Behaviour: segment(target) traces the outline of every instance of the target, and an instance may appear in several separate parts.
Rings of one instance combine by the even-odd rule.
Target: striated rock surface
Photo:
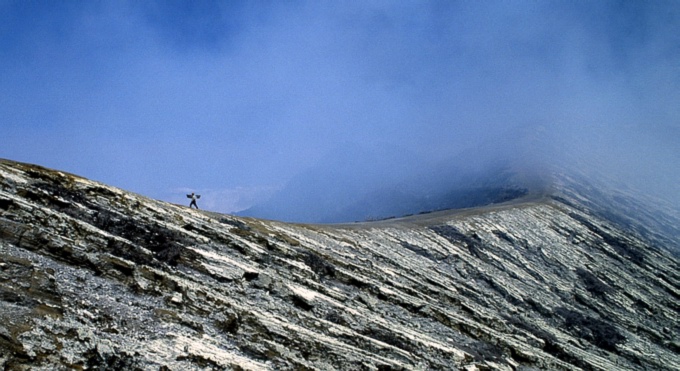
[[[640,227],[631,212],[613,221],[583,191],[564,186],[544,195],[531,195],[508,204],[371,223],[339,225],[297,225],[217,214],[156,201],[66,173],[20,163],[0,161],[0,367],[11,370],[97,369],[156,370],[228,369],[257,370],[538,370],[675,370],[680,369],[679,309],[680,281],[677,258],[666,250],[673,250],[672,220],[664,228]]]

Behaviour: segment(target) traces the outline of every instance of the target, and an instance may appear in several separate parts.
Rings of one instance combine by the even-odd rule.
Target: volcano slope
[[[297,225],[210,213],[157,201],[76,176],[32,165],[3,161],[0,165],[0,366],[10,370],[96,369],[189,370],[194,369],[295,370],[399,370],[462,369],[467,370],[680,369],[678,316],[680,291],[677,258],[660,245],[662,232],[642,234],[625,230],[591,210],[581,193],[556,190],[546,195],[479,209],[441,213],[374,223],[339,225]]]

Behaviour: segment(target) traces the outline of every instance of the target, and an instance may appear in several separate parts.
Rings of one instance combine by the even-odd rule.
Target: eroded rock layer
[[[119,369],[174,370],[202,369],[419,370],[442,369],[555,370],[680,369],[678,316],[680,291],[677,259],[647,240],[589,212],[577,195],[568,192],[465,212],[447,212],[384,222],[329,226],[288,224],[203,212],[150,199],[72,175],[35,166],[6,161],[0,162],[0,367],[7,369]]]

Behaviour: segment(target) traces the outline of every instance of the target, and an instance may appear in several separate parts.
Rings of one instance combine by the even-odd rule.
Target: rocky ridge
[[[193,369],[425,370],[432,369],[492,370],[549,370],[680,369],[679,312],[680,282],[677,258],[667,252],[662,232],[643,234],[627,230],[591,209],[582,193],[560,190],[489,207],[370,223],[338,225],[301,225],[216,214],[161,202],[59,171],[4,160],[0,162],[0,367],[13,370],[94,369],[188,370]]]

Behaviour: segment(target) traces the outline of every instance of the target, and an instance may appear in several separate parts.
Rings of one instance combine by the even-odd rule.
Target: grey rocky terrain
[[[98,370],[190,370],[195,369],[290,370],[680,370],[679,310],[680,282],[674,221],[626,202],[629,208],[616,214],[601,205],[615,203],[566,181],[546,193],[529,195],[506,203],[467,210],[447,211],[379,222],[336,225],[302,225],[222,215],[157,201],[70,174],[21,163],[0,160],[0,367],[11,370],[93,369]]]

